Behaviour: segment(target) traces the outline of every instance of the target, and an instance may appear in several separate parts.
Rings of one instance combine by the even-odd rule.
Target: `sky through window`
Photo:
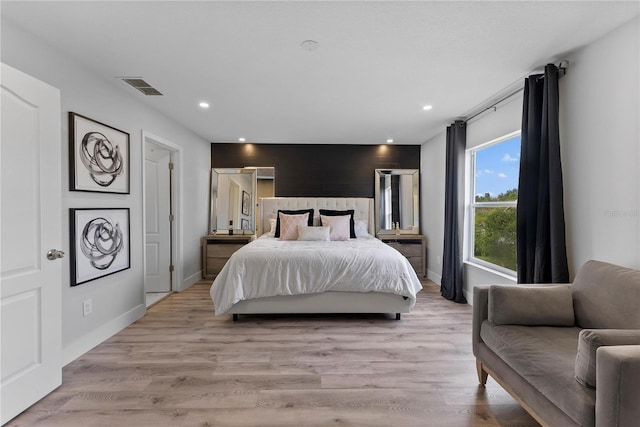
[[[520,152],[520,143],[521,137],[518,135],[507,140],[480,150],[476,151],[475,169],[475,190],[476,196],[483,196],[487,193],[494,197],[511,189],[518,188],[518,183]]]

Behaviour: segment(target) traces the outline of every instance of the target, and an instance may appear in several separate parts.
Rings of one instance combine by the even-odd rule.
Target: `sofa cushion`
[[[569,285],[549,286],[494,286],[490,286],[488,300],[488,319],[495,325],[561,326],[574,326],[574,313],[571,289]]]
[[[585,329],[580,332],[577,352],[575,364],[575,377],[578,382],[588,387],[596,388],[596,351],[601,346],[634,345],[640,345],[640,330],[621,330],[601,329],[597,330]]]
[[[640,281],[640,270],[631,269],[603,262],[591,260],[583,265],[576,276],[572,287],[576,325],[588,329],[640,329]]]
[[[510,367],[525,379],[533,387],[552,402],[578,425],[595,425],[595,390],[583,386],[574,379],[574,365],[580,329],[575,327],[561,327],[502,325],[496,327],[487,320],[482,323],[480,334],[484,343]]]

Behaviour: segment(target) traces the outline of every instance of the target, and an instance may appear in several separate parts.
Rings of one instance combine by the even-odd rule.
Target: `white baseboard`
[[[441,286],[441,284],[442,276],[430,270],[427,270],[427,278],[432,281]],[[473,291],[469,292],[465,289],[467,288],[463,289],[463,294],[465,297],[469,305],[472,305]]]
[[[431,270],[427,270],[427,279],[428,279],[434,282],[439,285],[441,285],[441,281],[442,277],[441,275]]]
[[[463,289],[463,294],[466,300],[468,305],[473,305],[473,290],[470,292],[469,292],[465,289]]]
[[[146,312],[146,308],[144,304],[140,304],[131,310],[101,326],[89,334],[76,340],[62,349],[62,365],[65,366],[96,346],[122,330],[137,320],[144,316]]]
[[[195,273],[189,276],[183,280],[182,286],[180,290],[178,291],[183,291],[202,279],[202,271],[200,270]]]

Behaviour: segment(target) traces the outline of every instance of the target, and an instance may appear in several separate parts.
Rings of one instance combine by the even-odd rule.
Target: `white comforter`
[[[232,255],[214,281],[210,293],[214,303],[216,315],[224,314],[236,303],[242,300],[281,295],[309,294],[331,291],[387,292],[409,297],[412,307],[415,302],[416,294],[423,288],[408,260],[397,251],[373,237],[352,239],[348,241],[280,241],[276,238],[262,237],[242,247]]]

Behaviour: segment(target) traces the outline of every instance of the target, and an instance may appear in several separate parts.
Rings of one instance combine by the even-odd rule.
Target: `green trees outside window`
[[[518,184],[520,160],[520,132],[518,131],[470,149],[470,180],[468,236],[470,259],[505,272],[514,274],[516,270],[516,212],[518,193]]]
[[[510,270],[516,270],[516,207],[501,206],[499,207],[475,207],[474,257],[501,266]],[[492,198],[489,194],[476,197],[476,201],[481,203],[486,202],[512,201],[517,199],[517,189],[513,189]]]

